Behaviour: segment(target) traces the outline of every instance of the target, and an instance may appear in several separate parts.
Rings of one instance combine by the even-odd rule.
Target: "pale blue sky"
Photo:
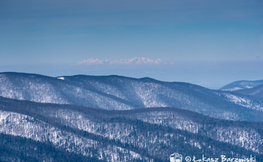
[[[229,82],[242,79],[252,80],[263,79],[263,1],[257,0],[198,0],[179,0],[112,0],[108,1],[82,0],[73,1],[65,0],[43,1],[25,0],[21,1],[15,0],[0,1],[0,71],[14,71],[38,73],[48,75],[70,75],[80,73],[98,75],[116,74],[136,77],[147,76],[162,80],[175,81],[183,81],[201,85],[211,88],[218,88]],[[137,70],[139,67],[129,67],[129,71],[123,67],[109,69],[102,66],[76,67],[75,64],[83,60],[94,58],[112,60],[130,59],[137,56],[149,58],[154,60],[159,59],[163,61],[174,61],[176,65],[167,67],[148,67],[144,70]]]

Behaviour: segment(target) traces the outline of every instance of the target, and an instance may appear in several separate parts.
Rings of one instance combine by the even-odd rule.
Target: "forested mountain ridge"
[[[252,88],[257,86],[261,84],[263,84],[263,80],[258,80],[252,81],[242,80],[240,81],[236,81],[226,85],[219,89],[220,90],[228,91],[232,91],[243,90]]]
[[[0,97],[0,135],[1,139],[0,148],[2,151],[0,157],[2,161],[19,161],[44,161],[67,161],[64,159],[79,159],[79,161],[169,161],[169,156],[176,151],[184,156],[196,155],[194,156],[219,157],[223,155],[230,157],[246,158],[251,155],[259,159],[263,159],[263,122],[231,121],[212,118],[204,115],[186,110],[175,108],[153,108],[116,111],[84,107],[73,105],[49,104],[9,99]],[[57,155],[63,155],[62,159]]]
[[[216,118],[236,120],[259,121],[263,119],[263,99],[253,98],[253,96],[248,96],[230,92],[211,90],[200,86],[187,83],[177,82],[164,82],[148,78],[144,78],[138,79],[113,75],[111,76],[92,76],[82,75],[70,76],[50,77],[36,74],[16,73],[11,72],[9,73],[0,73],[0,96],[14,99],[34,101],[44,103],[69,104],[112,110],[127,110],[140,108],[159,107],[176,107],[201,113]]]
[[[262,100],[263,98],[263,84],[261,84],[259,85],[249,89],[245,89],[236,91],[238,93],[239,93],[252,96],[261,98]]]

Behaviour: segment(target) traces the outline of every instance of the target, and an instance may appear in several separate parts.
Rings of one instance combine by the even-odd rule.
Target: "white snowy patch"
[[[224,89],[221,91],[234,91],[239,90],[244,88],[237,87],[233,87],[235,88]]]
[[[56,79],[65,80],[65,78],[63,77],[59,77]]]
[[[249,88],[247,89],[252,88],[253,88],[253,86],[246,85],[245,88]]]

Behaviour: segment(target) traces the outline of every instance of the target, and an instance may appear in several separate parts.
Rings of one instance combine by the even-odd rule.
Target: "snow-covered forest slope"
[[[17,73],[8,73],[0,73],[0,96],[13,99],[33,101],[43,103],[69,104],[111,110],[127,110],[140,108],[161,107],[174,107],[189,110],[213,117],[223,119],[255,121],[263,120],[263,99],[249,95],[225,91],[218,91],[212,90],[193,84],[178,82],[165,82],[156,80],[149,78],[144,78],[138,79],[119,76],[89,76],[83,75],[69,76],[51,77],[35,74]]]
[[[263,159],[263,122],[232,121],[212,118],[192,111],[175,108],[155,108],[114,111],[70,105],[50,104],[16,100],[0,97],[0,161],[7,161],[103,161],[114,162],[137,161],[169,161],[169,157],[172,153],[176,152],[186,156],[194,155],[199,158],[203,155],[206,157],[219,157],[224,154],[226,157],[247,158],[251,156],[258,158],[257,160]]]

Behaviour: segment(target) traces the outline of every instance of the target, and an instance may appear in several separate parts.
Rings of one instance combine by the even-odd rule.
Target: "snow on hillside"
[[[142,159],[141,155],[123,148],[112,145],[108,145],[105,149],[101,146],[100,142],[79,136],[69,132],[63,131],[53,126],[33,118],[29,116],[20,114],[18,113],[3,111],[0,110],[0,133],[28,138],[36,141],[45,142],[51,142],[55,147],[67,150],[67,151],[76,153],[81,154],[85,156],[90,157],[94,156],[94,152],[89,151],[95,148],[98,148],[97,153],[100,157],[99,160],[104,160],[112,162],[114,161],[119,162],[124,161],[120,158],[120,154],[130,154],[127,157],[127,161],[129,161],[129,157],[133,159]]]
[[[253,119],[253,113],[245,115],[243,110],[249,108],[256,111],[261,110],[263,104],[258,101],[255,102],[253,98],[248,99],[246,98],[233,98],[236,96],[226,95],[216,95],[214,91],[195,85],[186,83],[174,82],[165,82],[159,81],[149,78],[143,78],[139,79],[117,76],[88,76],[84,75],[51,77],[33,74],[15,73],[2,73],[0,76],[0,96],[1,96],[13,99],[26,100],[44,103],[69,104],[77,105],[81,106],[98,108],[110,110],[127,110],[139,108],[162,107],[177,107],[197,112],[214,117],[219,118],[235,120],[258,120],[260,117]]]
[[[244,97],[242,97],[229,93],[217,93],[218,95],[223,96],[227,99],[226,100],[230,101],[241,106],[251,109],[259,111],[263,111],[263,100],[260,101],[256,100],[252,100],[248,98]]]
[[[59,95],[55,89],[50,83],[46,82],[43,81],[36,78],[30,77],[32,78],[18,78],[18,82],[14,82],[14,80],[10,80],[5,74],[1,74],[0,77],[0,95],[4,97],[15,99],[24,100],[28,100],[43,103],[50,103],[67,104],[67,101],[66,101],[60,96]]]
[[[170,154],[174,152],[184,153],[190,155],[195,153],[202,154],[206,156],[230,155],[235,157],[241,155],[245,157],[251,155],[259,157],[263,157],[262,146],[263,142],[262,133],[262,122],[251,122],[231,121],[216,119],[186,110],[175,108],[155,108],[139,109],[120,111],[111,111],[71,105],[65,105],[47,104],[0,98],[0,133],[2,140],[7,134],[6,138],[17,139],[17,137],[23,137],[35,141],[39,141],[38,145],[44,144],[48,144],[53,147],[87,157],[92,157],[106,161],[134,161],[138,160],[147,161],[164,161],[168,159]],[[0,142],[0,147],[7,145]],[[25,147],[31,147],[28,143]]]
[[[244,89],[248,89],[252,88],[261,84],[263,84],[263,80],[251,81],[241,80],[243,81],[236,81],[232,83],[226,85],[221,88],[220,89],[220,90],[227,91],[235,91]]]
[[[263,143],[262,136],[255,131],[250,129],[246,129],[239,127],[217,127],[210,130],[207,133],[208,137],[219,140],[220,141],[230,143],[234,145],[240,146],[258,153],[262,153],[261,147]],[[216,135],[215,133],[216,131]]]

